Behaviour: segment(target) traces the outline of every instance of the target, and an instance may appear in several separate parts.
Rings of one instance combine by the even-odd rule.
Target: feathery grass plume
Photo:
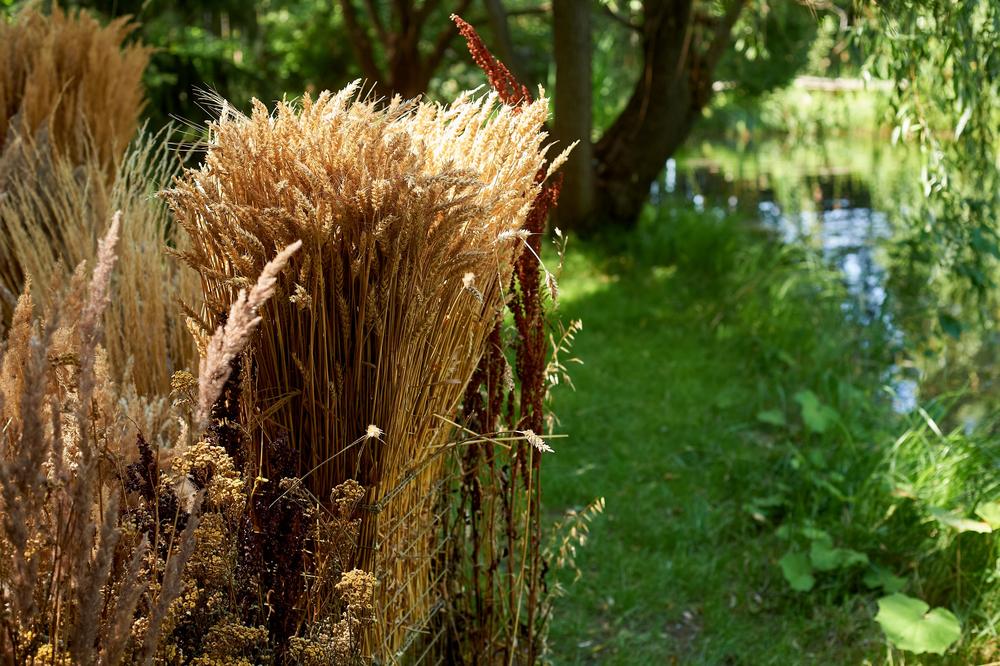
[[[60,277],[67,281],[76,265],[96,258],[98,231],[114,210],[122,210],[123,219],[117,269],[103,323],[106,350],[116,380],[126,387],[134,384],[138,397],[166,394],[173,371],[192,366],[196,349],[185,326],[178,302],[197,298],[198,280],[168,255],[168,247],[178,246],[177,227],[169,222],[167,208],[152,194],[177,174],[181,163],[168,149],[166,131],[154,135],[143,131],[122,157],[110,183],[94,160],[78,165],[54,156],[44,141],[25,143],[22,151],[23,165],[10,171],[0,202],[0,321],[10,321],[13,305],[2,293],[20,294],[29,275],[37,281]],[[35,290],[34,297],[43,311],[53,308],[55,291]]]
[[[0,18],[0,108],[0,190],[3,186],[4,155],[21,140],[29,140],[42,130],[57,154],[79,165],[93,160],[107,175],[111,174],[136,130],[139,116],[144,105],[144,91],[141,80],[152,50],[138,43],[124,44],[136,27],[126,16],[103,26],[87,13],[79,11],[65,12],[56,5],[48,15],[40,11],[36,3],[28,3],[9,19]]]
[[[273,295],[278,276],[290,258],[302,245],[302,241],[296,241],[282,250],[278,255],[264,266],[256,283],[248,294],[242,289],[230,309],[224,325],[220,325],[208,343],[207,349],[199,364],[199,400],[196,424],[198,430],[202,430],[207,426],[210,410],[222,392],[223,388],[231,373],[231,363],[244,348],[253,332],[261,321],[257,313],[262,305]]]
[[[394,99],[385,104],[359,99],[357,82],[339,92],[304,98],[299,107],[282,102],[272,114],[257,100],[248,119],[226,110],[213,125],[205,163],[163,194],[188,236],[187,262],[200,273],[208,316],[218,316],[265,264],[273,250],[301,238],[303,246],[277,281],[276,296],[262,308],[263,320],[249,352],[254,374],[246,378],[243,416],[253,449],[246,459],[261,462],[261,469],[245,470],[261,484],[276,483],[266,443],[286,436],[298,457],[297,472],[314,496],[325,499],[336,485],[355,478],[366,490],[356,568],[388,572],[378,589],[376,634],[367,649],[391,654],[403,644],[402,619],[419,626],[431,583],[429,559],[433,502],[425,503],[442,471],[436,448],[448,426],[437,416],[453,414],[499,316],[521,242],[517,235],[538,193],[546,150],[543,126],[549,110],[545,99],[515,107],[498,104],[496,96],[464,94],[449,106]],[[473,273],[478,296],[467,289],[467,274]],[[383,433],[377,437],[366,436],[372,423]],[[397,541],[408,530],[410,542]]]
[[[39,313],[29,292],[22,294],[5,344],[0,346],[0,579],[0,656],[5,663],[119,664],[144,645],[157,645],[157,609],[172,606],[177,594],[176,579],[188,553],[190,536],[182,536],[173,542],[154,541],[154,548],[137,527],[120,479],[122,439],[132,427],[123,413],[100,341],[110,294],[121,216],[116,214],[98,246],[91,278],[80,266],[66,287],[55,282],[51,309]],[[171,535],[182,533],[176,522],[183,517],[196,526],[198,520],[179,510],[163,517]],[[156,589],[141,610],[140,602],[151,587]]]

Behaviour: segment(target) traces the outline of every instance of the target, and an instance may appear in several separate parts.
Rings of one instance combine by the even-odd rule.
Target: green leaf
[[[898,648],[919,654],[926,653],[942,654],[961,637],[961,626],[957,618],[949,610],[942,608],[929,609],[928,605],[921,600],[897,593],[879,599],[878,604],[879,610],[875,620],[879,623],[889,640]]]
[[[786,426],[786,419],[782,411],[776,409],[759,412],[756,417],[758,421],[776,426]]]
[[[977,506],[975,513],[981,518],[993,529],[1000,529],[1000,502],[984,502]]]
[[[944,525],[952,528],[961,533],[969,531],[981,533],[988,533],[992,532],[992,528],[990,524],[961,517],[955,513],[949,512],[939,508],[930,508],[929,513],[939,522]]]
[[[829,533],[821,529],[808,525],[801,528],[800,533],[806,538],[812,541],[815,540],[823,540],[832,542],[832,538]]]
[[[810,546],[810,559],[813,567],[820,571],[831,571],[842,568],[848,568],[855,565],[868,563],[868,557],[863,553],[847,548],[841,548],[833,547],[832,541],[828,538],[813,540]]]
[[[756,497],[748,502],[743,504],[743,509],[750,514],[752,518],[758,522],[763,523],[767,522],[769,510],[780,507],[785,503],[785,499],[783,495],[779,494],[774,494],[762,497]]]
[[[803,422],[810,431],[820,434],[825,433],[829,427],[838,419],[838,413],[830,407],[822,404],[814,393],[808,390],[803,390],[795,394],[794,398],[800,405]]]
[[[809,559],[804,553],[798,552],[790,551],[783,556],[779,562],[781,568],[784,576],[793,590],[803,592],[807,592],[813,588],[815,581]]]
[[[963,328],[961,322],[954,317],[945,313],[939,313],[938,320],[942,331],[949,336],[956,340],[960,339]]]
[[[863,581],[866,586],[872,589],[882,588],[885,592],[892,594],[902,590],[906,583],[905,579],[895,575],[883,567],[875,566],[865,574]]]

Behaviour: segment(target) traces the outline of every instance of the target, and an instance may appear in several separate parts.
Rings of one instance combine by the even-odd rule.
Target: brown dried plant
[[[477,664],[536,663],[544,658],[546,633],[553,591],[544,578],[550,562],[543,539],[543,516],[541,503],[543,454],[552,450],[539,433],[550,433],[555,421],[551,408],[551,387],[567,380],[568,349],[580,324],[574,321],[567,329],[552,315],[559,294],[555,277],[540,260],[548,213],[559,197],[559,178],[542,180],[546,174],[540,170],[536,177],[542,184],[523,226],[524,250],[518,257],[509,290],[512,296],[508,302],[514,324],[509,329],[498,324],[489,337],[490,342],[464,396],[461,422],[466,433],[484,433],[465,440],[456,461],[460,482],[453,504],[456,513],[448,534],[450,575],[449,600],[452,627],[446,653],[451,660]],[[453,14],[452,18],[465,38],[474,61],[484,70],[492,87],[510,104],[530,104],[530,93],[489,51],[472,26]],[[557,248],[561,260],[566,240],[556,228]],[[555,558],[551,563],[558,566],[563,562]]]
[[[118,211],[96,252],[92,275],[88,280],[82,263],[64,290],[53,286],[49,310],[38,307],[30,284],[18,301],[7,337],[0,347],[0,662],[18,664],[214,663],[221,652],[228,660],[249,654],[258,663],[268,663],[267,629],[253,622],[260,613],[246,612],[245,601],[253,608],[253,589],[236,596],[234,586],[240,526],[247,502],[248,488],[223,448],[202,439],[190,447],[181,439],[170,455],[163,457],[138,434],[139,460],[126,465],[127,439],[136,437],[136,423],[129,415],[121,389],[110,377],[107,356],[101,344],[106,310],[114,295],[113,272],[123,222]],[[271,262],[252,293],[231,308],[232,327],[220,329],[220,347],[235,354],[257,322],[255,313],[294,246]],[[205,365],[203,396],[209,396],[226,357],[211,353]]]
[[[14,295],[20,292],[27,278],[68,280],[74,267],[83,261],[94,261],[98,230],[114,209],[123,211],[122,238],[116,275],[111,287],[111,301],[104,315],[105,344],[115,380],[125,385],[134,385],[139,396],[165,395],[173,372],[190,366],[197,350],[186,328],[178,301],[197,298],[197,279],[168,256],[167,247],[178,245],[177,228],[169,221],[167,209],[153,194],[179,171],[180,161],[168,150],[165,133],[154,135],[142,132],[122,158],[110,183],[93,160],[77,165],[53,156],[44,141],[24,145],[22,165],[10,173],[0,203],[0,313],[7,314],[0,321],[9,321]],[[56,292],[38,290],[34,297],[43,310],[53,306]]]
[[[123,19],[104,27],[84,12],[65,12],[57,6],[45,15],[31,2],[7,20],[0,20],[0,297],[0,323],[9,323],[17,297],[28,280],[68,279],[80,261],[94,261],[98,231],[115,209],[125,213],[118,273],[112,286],[113,297],[105,316],[106,345],[115,378],[143,397],[165,392],[173,371],[189,366],[195,351],[175,302],[195,297],[196,283],[167,258],[164,248],[177,242],[164,206],[150,195],[173,178],[181,163],[167,149],[166,131],[153,135],[143,132],[131,145],[144,99],[140,81],[150,53],[145,46],[124,43],[134,26]],[[35,299],[44,311],[52,307],[51,290],[35,291]]]
[[[336,93],[304,98],[299,107],[281,103],[272,114],[258,101],[250,118],[237,115],[224,104],[220,120],[213,124],[205,165],[190,172],[164,195],[190,240],[184,259],[200,273],[208,317],[217,316],[277,248],[301,238],[303,245],[278,283],[275,298],[264,307],[260,334],[251,344],[241,417],[247,429],[249,471],[258,490],[278,480],[267,442],[286,438],[297,460],[294,471],[316,498],[325,498],[336,485],[355,478],[366,490],[356,567],[372,572],[378,565],[395,585],[381,585],[378,630],[390,633],[373,639],[391,653],[401,646],[405,631],[396,620],[407,615],[416,626],[432,579],[427,557],[394,557],[392,553],[431,552],[433,506],[421,505],[442,474],[438,446],[450,427],[439,416],[452,414],[497,322],[522,239],[521,231],[544,176],[546,99],[515,108],[497,103],[495,94],[476,98],[466,94],[448,106],[393,100],[385,104],[357,99],[357,83]],[[410,542],[393,540],[404,522]]]
[[[93,16],[79,10],[67,12],[56,5],[48,15],[40,11],[36,3],[28,3],[8,20],[0,19],[0,190],[6,157],[19,141],[31,140],[43,130],[57,155],[77,164],[93,161],[110,176],[137,129],[140,112],[144,105],[143,75],[152,50],[139,43],[124,43],[136,26],[124,16],[103,27]]]
[[[125,539],[119,525],[120,492],[109,481],[113,476],[108,457],[120,448],[123,429],[100,340],[103,311],[107,307],[121,217],[119,212],[99,245],[90,281],[80,267],[58,306],[39,318],[31,292],[26,290],[19,300],[0,363],[0,572],[3,611],[0,615],[0,650],[4,663],[119,663],[130,640],[131,619],[148,582],[140,575],[148,550],[146,539]],[[163,605],[171,602],[164,591],[158,597]]]

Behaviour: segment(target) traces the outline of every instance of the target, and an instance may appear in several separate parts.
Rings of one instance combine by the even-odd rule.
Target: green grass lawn
[[[786,549],[769,520],[755,520],[745,506],[756,497],[765,496],[788,477],[788,445],[756,417],[759,411],[776,408],[792,413],[790,393],[807,386],[821,395],[843,395],[842,378],[850,378],[852,392],[879,391],[875,361],[857,350],[864,333],[844,320],[834,278],[801,257],[789,258],[769,238],[732,227],[732,223],[681,219],[667,238],[634,235],[615,251],[572,247],[561,285],[560,316],[585,322],[572,351],[585,363],[571,368],[575,391],[560,386],[555,395],[555,410],[568,439],[556,440],[556,452],[545,460],[545,507],[554,520],[567,508],[581,508],[600,495],[607,500],[576,560],[583,576],[573,585],[570,571],[559,574],[569,590],[556,604],[550,637],[553,663],[662,664],[848,664],[884,658],[886,643],[873,619],[874,603],[870,597],[841,594],[836,586],[804,596],[790,590],[776,563]]]

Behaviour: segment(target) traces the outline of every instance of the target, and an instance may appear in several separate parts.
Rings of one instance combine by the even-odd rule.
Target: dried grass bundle
[[[14,294],[20,293],[28,276],[37,282],[69,280],[73,267],[96,257],[98,230],[116,209],[124,213],[117,273],[111,287],[111,303],[105,314],[106,347],[115,380],[125,385],[133,384],[140,395],[166,394],[173,371],[191,367],[196,351],[178,306],[179,300],[194,300],[198,290],[197,279],[166,254],[168,246],[177,246],[177,227],[169,221],[167,208],[154,196],[157,189],[178,174],[180,162],[167,148],[165,132],[154,136],[143,131],[120,160],[109,182],[98,163],[91,161],[78,165],[54,156],[45,140],[26,142],[20,155],[21,165],[10,172],[0,203],[0,315],[0,321],[9,321],[14,305]],[[53,308],[56,292],[42,289],[33,295],[43,310]]]
[[[442,472],[436,452],[448,427],[440,417],[453,414],[499,316],[523,234],[521,228],[537,194],[546,153],[542,129],[548,110],[546,99],[516,107],[497,104],[495,94],[476,98],[467,94],[448,106],[393,100],[385,105],[358,100],[356,83],[337,93],[304,98],[300,108],[281,103],[273,115],[258,101],[249,119],[223,108],[221,119],[212,125],[207,161],[164,194],[191,243],[183,258],[200,273],[208,316],[219,316],[279,248],[301,238],[302,247],[278,281],[276,297],[262,309],[263,323],[250,351],[252,373],[244,379],[243,419],[248,432],[248,461],[259,461],[258,485],[277,481],[268,443],[287,437],[298,457],[296,470],[316,497],[325,500],[336,485],[354,478],[367,489],[357,567],[371,571],[376,557],[388,557],[377,605],[385,646],[391,653],[403,643],[403,620],[417,626],[430,585],[429,543],[433,538],[433,502],[426,502]]]
[[[103,27],[91,16],[81,11],[65,12],[56,5],[48,16],[39,11],[35,3],[28,3],[8,21],[0,20],[0,156],[8,151],[17,139],[28,140],[44,129],[58,154],[77,164],[94,159],[108,174],[112,171],[135,132],[144,101],[144,91],[141,80],[152,50],[139,44],[124,44],[136,26],[127,17],[120,18]],[[0,159],[0,187],[2,183],[3,159]]]

